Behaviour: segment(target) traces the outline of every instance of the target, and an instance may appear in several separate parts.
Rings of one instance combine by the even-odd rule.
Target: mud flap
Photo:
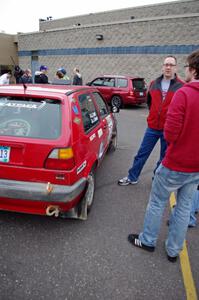
[[[60,217],[63,218],[69,218],[83,220],[87,220],[87,204],[86,197],[84,196],[81,201],[77,204],[77,206],[66,212],[62,213],[60,213]]]
[[[82,220],[87,220],[88,212],[87,204],[87,200],[85,196],[84,196],[82,200],[79,204],[78,206],[79,214],[79,219]]]

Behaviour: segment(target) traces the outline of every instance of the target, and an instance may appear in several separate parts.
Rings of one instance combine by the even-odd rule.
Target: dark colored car
[[[95,183],[95,173],[97,168],[103,160],[105,154],[110,146],[115,150],[117,142],[117,130],[114,116],[96,88],[89,87],[38,85],[9,85],[0,87],[0,210],[4,210],[52,216],[68,216],[83,219],[87,219],[87,213],[91,208],[94,199]]]
[[[104,75],[96,78],[90,82],[87,83],[87,85],[97,87],[107,103],[119,107],[126,105],[141,105],[142,103],[146,103],[147,99],[146,98],[146,84],[143,78],[130,76],[108,75]]]

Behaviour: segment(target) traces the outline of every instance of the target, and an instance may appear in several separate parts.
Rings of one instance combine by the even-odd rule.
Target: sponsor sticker
[[[75,114],[78,115],[79,113],[79,112],[78,108],[75,104],[72,108]]]
[[[95,133],[90,136],[90,141],[92,141],[96,138],[96,134]]]
[[[9,102],[0,102],[0,107],[22,108],[33,109],[42,109],[46,104],[45,100],[44,102],[43,100],[41,104],[33,103],[25,103]]]
[[[77,169],[77,174],[78,174],[86,167],[87,163],[85,160]]]
[[[103,132],[101,128],[98,130],[98,137],[100,138],[103,134]]]
[[[76,99],[74,97],[73,99],[72,97],[71,102],[76,103]]]
[[[81,123],[81,119],[77,117],[76,116],[73,120],[73,122],[79,125]]]

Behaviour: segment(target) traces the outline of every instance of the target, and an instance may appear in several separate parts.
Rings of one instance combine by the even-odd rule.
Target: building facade
[[[18,36],[2,33],[0,33],[0,76],[9,70],[13,70],[14,68],[14,64],[18,64],[17,37]]]
[[[69,76],[72,77],[72,71],[74,67],[78,67],[83,76],[84,83],[101,74],[127,74],[140,76],[145,78],[147,83],[153,78],[160,74],[162,61],[166,55],[171,54],[177,57],[179,64],[179,74],[183,79],[184,73],[183,67],[186,56],[194,50],[199,49],[199,32],[198,28],[199,20],[199,0],[182,0],[162,4],[150,5],[91,14],[54,20],[40,20],[40,30],[37,32],[22,34],[18,34],[18,49],[19,63],[22,68],[31,68],[33,72],[38,69],[41,64],[49,66],[49,79],[52,80],[55,75],[57,69],[62,66],[66,69]]]

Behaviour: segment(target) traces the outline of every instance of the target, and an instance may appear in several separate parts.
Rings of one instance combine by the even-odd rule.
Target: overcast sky
[[[59,0],[55,1],[49,0],[34,0],[30,1],[24,0],[2,0],[0,7],[0,32],[2,32],[14,34],[18,32],[30,32],[39,30],[39,19],[42,18],[46,19],[46,17],[51,16],[55,19],[86,14],[105,11],[118,9],[139,6],[145,5],[163,3],[176,1],[174,0],[121,0],[123,1],[115,0],[102,0],[98,1],[92,0]]]

